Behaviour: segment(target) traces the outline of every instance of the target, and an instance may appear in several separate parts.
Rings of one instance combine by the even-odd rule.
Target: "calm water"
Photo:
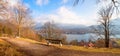
[[[78,40],[79,41],[83,40],[88,41],[89,39],[94,40],[98,39],[99,37],[95,34],[66,34],[67,38],[67,40],[68,42],[74,40]],[[111,36],[111,38],[120,38],[120,35],[115,35],[117,36]]]

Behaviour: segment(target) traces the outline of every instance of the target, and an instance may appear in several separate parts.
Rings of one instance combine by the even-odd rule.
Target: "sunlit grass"
[[[117,42],[120,46],[120,40],[117,40]]]
[[[4,41],[0,39],[0,56],[26,56],[24,55],[23,54],[23,53],[18,52],[16,47],[13,46]]]
[[[53,44],[51,45],[59,48],[65,49],[74,50],[75,50],[89,52],[105,52],[116,53],[120,53],[120,49],[116,48],[88,48],[90,47],[86,48],[82,46],[78,46],[68,45],[64,45],[61,47],[58,45],[60,44]],[[33,40],[25,38],[17,38],[18,40],[22,40],[27,41],[31,43],[44,44],[46,45],[46,43],[40,42]]]
[[[25,38],[15,38],[18,40],[29,41],[27,42],[34,43],[38,43],[38,41],[33,40]]]
[[[29,42],[35,44],[46,44],[46,42],[41,42],[30,39],[26,38],[16,38],[17,40],[21,40]]]
[[[53,45],[59,48],[72,50],[84,51],[89,52],[105,52],[116,53],[120,53],[120,49],[116,48],[88,48],[90,47],[86,48],[82,46],[69,46],[71,45],[67,46],[69,45],[64,45],[61,47],[57,45]]]

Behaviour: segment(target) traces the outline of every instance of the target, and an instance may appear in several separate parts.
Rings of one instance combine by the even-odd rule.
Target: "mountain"
[[[116,19],[111,20],[110,25],[110,29],[113,35],[114,34],[120,34],[120,28],[119,30],[120,26],[120,18],[116,18]],[[94,31],[96,28],[99,32],[100,30],[102,35],[102,32],[103,28],[102,25],[91,25],[93,26],[89,26],[89,29],[92,31]]]
[[[120,26],[120,18],[115,18],[117,19],[112,20],[112,24],[119,26]]]
[[[113,26],[112,27],[113,29],[113,33],[118,34],[120,34],[120,18],[115,18],[117,19],[112,20],[112,24]]]
[[[57,24],[57,26],[63,29],[74,29],[78,28],[77,29],[81,28],[85,28],[88,27],[84,25],[80,25],[70,24]]]
[[[100,30],[102,35],[102,32],[101,30],[103,30],[101,26],[102,25],[93,25],[89,26],[81,25],[67,24],[56,24],[59,28],[63,30],[63,33],[72,34],[80,34],[89,33],[93,33],[95,30],[96,28],[99,32]],[[113,26],[110,28],[112,28],[112,32],[115,34],[120,34],[120,29],[119,31],[120,25],[120,18],[116,18],[116,19],[111,20],[111,22]],[[40,29],[42,26],[42,24],[36,24],[36,29]]]
[[[34,28],[36,31],[40,31],[38,30],[41,29],[43,25],[40,23],[36,23]]]
[[[87,32],[88,31],[87,26],[83,25],[79,25],[69,24],[59,24],[58,27],[62,29],[64,33],[71,34],[82,34]]]

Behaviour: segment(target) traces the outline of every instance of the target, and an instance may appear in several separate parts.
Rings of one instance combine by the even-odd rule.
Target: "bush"
[[[70,43],[70,45],[78,45],[78,40],[72,40]]]
[[[103,39],[98,38],[100,39],[96,40],[95,45],[95,46],[99,48],[104,47],[105,47],[105,40]]]

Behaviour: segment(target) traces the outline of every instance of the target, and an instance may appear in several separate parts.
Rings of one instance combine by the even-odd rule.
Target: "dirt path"
[[[35,44],[22,40],[21,41],[13,38],[12,39],[8,38],[1,38],[4,40],[15,46],[19,47],[21,52],[24,52],[26,55],[31,56],[120,56],[120,54],[105,53],[94,53],[79,51],[70,50],[60,49],[55,47],[38,44]]]

